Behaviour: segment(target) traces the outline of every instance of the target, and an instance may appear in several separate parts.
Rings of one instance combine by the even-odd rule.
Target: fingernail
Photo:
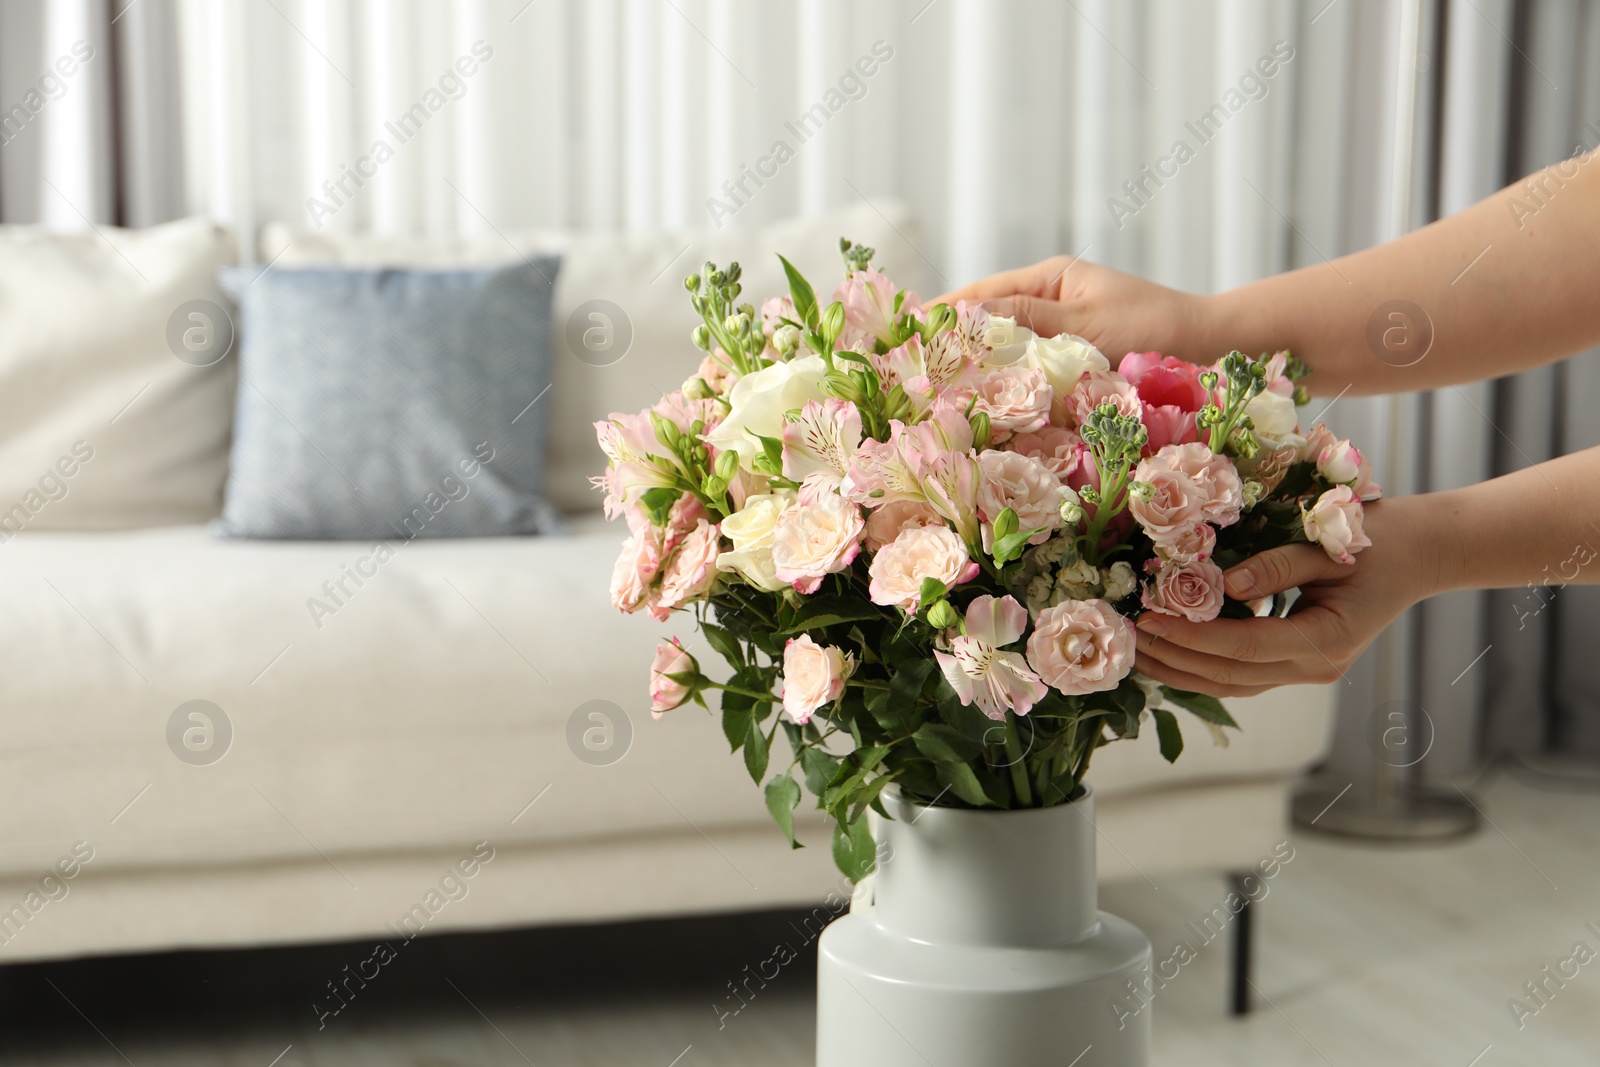
[[[1225,588],[1229,595],[1237,599],[1243,599],[1255,595],[1258,587],[1256,582],[1246,566],[1241,566],[1224,573]]]
[[[1162,636],[1166,631],[1166,624],[1150,613],[1146,613],[1139,618],[1136,624],[1139,629],[1154,636]]]

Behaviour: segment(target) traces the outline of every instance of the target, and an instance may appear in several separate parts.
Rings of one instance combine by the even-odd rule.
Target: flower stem
[[[1014,789],[1023,807],[1033,807],[1035,802],[1024,762],[1024,756],[1016,726],[1016,716],[1012,713],[1006,713],[1004,746],[1009,762],[1009,768]]]

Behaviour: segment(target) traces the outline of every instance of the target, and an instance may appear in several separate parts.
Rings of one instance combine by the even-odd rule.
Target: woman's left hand
[[[1400,498],[1367,505],[1364,524],[1373,543],[1349,565],[1332,560],[1316,545],[1293,545],[1264,552],[1227,571],[1225,578],[1228,595],[1243,601],[1300,587],[1301,594],[1290,615],[1282,618],[1222,619],[1199,623],[1147,610],[1138,620],[1137,668],[1170,687],[1222,696],[1251,696],[1280,685],[1337,682],[1384,628],[1413,604],[1448,588],[1442,558],[1449,544],[1430,531],[1428,508],[1421,497]]]

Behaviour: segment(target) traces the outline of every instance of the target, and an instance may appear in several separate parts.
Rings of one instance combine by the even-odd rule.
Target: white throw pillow
[[[697,320],[681,281],[708,259],[723,267],[735,259],[743,265],[743,299],[758,306],[765,298],[789,292],[777,255],[783,254],[805,272],[822,300],[828,301],[844,273],[837,242],[842,235],[878,249],[875,265],[924,297],[935,295],[909,210],[897,202],[860,205],[816,218],[783,222],[744,232],[705,231],[644,236],[572,234],[547,230],[511,230],[504,239],[435,241],[298,231],[276,223],[264,228],[262,258],[282,264],[422,265],[449,266],[503,261],[538,252],[560,252],[563,260],[555,282],[553,316],[555,364],[551,392],[539,402],[553,405],[545,489],[551,502],[567,512],[598,509],[601,497],[588,482],[605,467],[591,425],[613,412],[635,412],[651,404],[694,373],[702,354],[689,340]],[[623,323],[608,321],[606,307],[592,301],[604,301],[623,311],[632,334],[625,356],[614,358],[626,332]]]
[[[195,218],[143,230],[102,227],[98,232],[58,233],[36,227],[0,226],[0,543],[24,530],[111,529],[204,522],[220,513],[233,408],[234,360],[219,351],[232,334],[229,303],[217,286],[216,270],[234,259],[232,238],[206,220]],[[186,356],[174,355],[169,332]]]

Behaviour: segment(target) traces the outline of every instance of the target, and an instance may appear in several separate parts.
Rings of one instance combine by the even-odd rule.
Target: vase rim
[[[884,789],[884,797],[893,803],[925,811],[939,811],[941,818],[951,818],[1015,816],[1033,815],[1037,817],[1050,812],[1070,810],[1084,802],[1093,800],[1094,792],[1090,784],[1082,783],[1083,793],[1067,801],[1043,807],[1002,809],[994,808],[960,808],[926,804],[906,798],[897,785],[893,784]]]

